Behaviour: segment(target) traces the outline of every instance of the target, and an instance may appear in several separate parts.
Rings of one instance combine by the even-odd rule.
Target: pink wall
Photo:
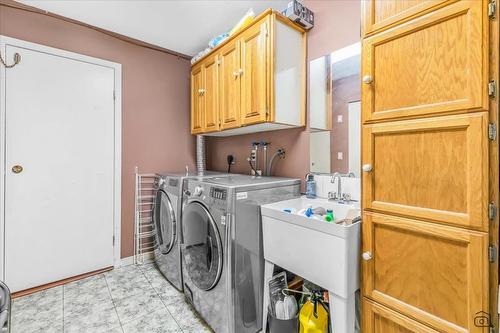
[[[0,5],[0,34],[116,62],[122,64],[122,103],[123,125],[122,158],[122,258],[133,255],[134,193],[134,167],[139,166],[140,172],[153,172],[183,170],[186,163],[194,169],[194,139],[189,133],[189,77],[190,65],[189,61],[166,53],[135,45],[86,27],[41,14],[33,13]]]
[[[226,155],[233,154],[236,158],[236,165],[231,169],[235,172],[248,173],[250,170],[246,158],[249,154],[251,142],[255,140],[260,141],[268,141],[272,143],[271,152],[274,152],[277,148],[284,147],[287,152],[286,159],[277,162],[273,175],[289,177],[303,178],[309,170],[309,133],[307,128],[275,131],[222,138],[207,138],[207,165],[208,169],[223,171],[227,168]],[[315,26],[308,34],[308,59],[311,60],[322,56],[335,50],[356,42],[360,40],[360,1],[356,0],[304,0],[305,5],[315,13]]]

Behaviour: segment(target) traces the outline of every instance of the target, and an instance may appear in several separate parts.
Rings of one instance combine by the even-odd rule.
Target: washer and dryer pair
[[[157,190],[154,202],[153,215],[153,232],[155,243],[154,259],[158,267],[168,281],[179,290],[183,291],[183,285],[180,247],[182,234],[181,235],[182,201],[185,181],[191,178],[202,179],[211,177],[222,176],[222,173],[212,172],[207,172],[206,176],[201,177],[187,174],[167,174],[159,176],[156,186]]]
[[[156,242],[155,257],[156,264],[164,275],[177,289],[182,290],[197,312],[211,327],[216,333],[256,333],[262,329],[262,314],[264,275],[264,267],[260,205],[300,197],[300,180],[274,177],[259,177],[210,173],[203,177],[180,175],[166,175],[160,178],[154,209],[155,238]]]
[[[184,293],[200,316],[218,333],[256,333],[262,329],[262,313],[264,278],[264,264],[260,205],[300,197],[300,180],[281,178],[234,175],[200,180],[188,179],[185,194],[182,221],[182,256]]]

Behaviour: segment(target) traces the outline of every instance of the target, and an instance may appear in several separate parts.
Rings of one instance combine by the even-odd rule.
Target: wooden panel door
[[[219,114],[221,122],[220,129],[222,130],[239,127],[240,125],[240,104],[241,98],[240,94],[241,90],[241,86],[239,77],[240,61],[240,48],[239,41],[234,41],[226,45],[221,49],[220,53],[219,80],[220,112]]]
[[[248,125],[267,121],[268,105],[268,79],[269,43],[268,33],[269,25],[269,19],[266,19],[246,31],[241,37],[241,84],[242,108],[241,121],[242,125]]]
[[[362,3],[362,15],[363,31],[365,36],[369,34],[402,22],[412,17],[423,14],[430,9],[456,1],[457,0],[400,0],[396,1],[378,0],[364,0]]]
[[[205,60],[203,64],[204,97],[204,114],[203,125],[204,133],[211,132],[219,130],[219,84],[218,80],[219,74],[219,65],[218,54]]]
[[[474,319],[479,313],[488,311],[488,234],[414,220],[374,213],[365,213],[363,219],[363,247],[364,255],[363,268],[363,287],[365,296],[398,311],[404,315],[415,319],[443,332],[484,332],[484,328],[474,326]],[[367,260],[366,255],[371,256],[371,260]]]
[[[192,69],[191,74],[191,134],[197,134],[203,132],[204,105],[203,100],[203,78],[201,65]]]
[[[488,201],[488,137],[487,130],[488,113],[479,113],[375,124],[363,126],[363,158],[364,168],[371,167],[371,171],[363,173],[363,204],[366,209],[432,220],[438,223],[443,223],[487,231],[488,227],[487,205]]]
[[[383,306],[372,302],[365,298],[362,304],[362,309],[363,325],[362,332],[371,333],[437,333],[439,332],[421,324]]]
[[[363,122],[370,121],[437,114],[463,112],[488,109],[488,19],[484,12],[487,1],[459,1],[397,27],[363,40],[363,49],[362,74],[364,83],[362,88],[363,110]],[[392,5],[398,1],[386,1]]]

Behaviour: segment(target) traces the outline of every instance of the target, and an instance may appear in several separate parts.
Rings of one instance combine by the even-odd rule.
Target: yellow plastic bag
[[[309,299],[304,304],[301,309],[299,313],[300,333],[328,333],[329,313],[322,304],[318,302],[316,311],[318,316],[315,316],[314,311],[314,302]]]
[[[254,15],[253,9],[250,9],[240,20],[231,30],[229,33],[229,36],[231,36],[235,34],[235,33],[249,25],[254,19],[255,17],[255,13]]]

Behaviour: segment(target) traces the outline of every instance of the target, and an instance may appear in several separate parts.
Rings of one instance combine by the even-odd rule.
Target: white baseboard
[[[135,260],[134,259],[135,256],[128,256],[130,257],[123,258],[121,259],[120,264],[119,266],[115,266],[115,268],[127,266],[134,264]],[[143,263],[150,263],[154,261],[154,252],[147,252],[149,253],[145,253],[142,255]]]

